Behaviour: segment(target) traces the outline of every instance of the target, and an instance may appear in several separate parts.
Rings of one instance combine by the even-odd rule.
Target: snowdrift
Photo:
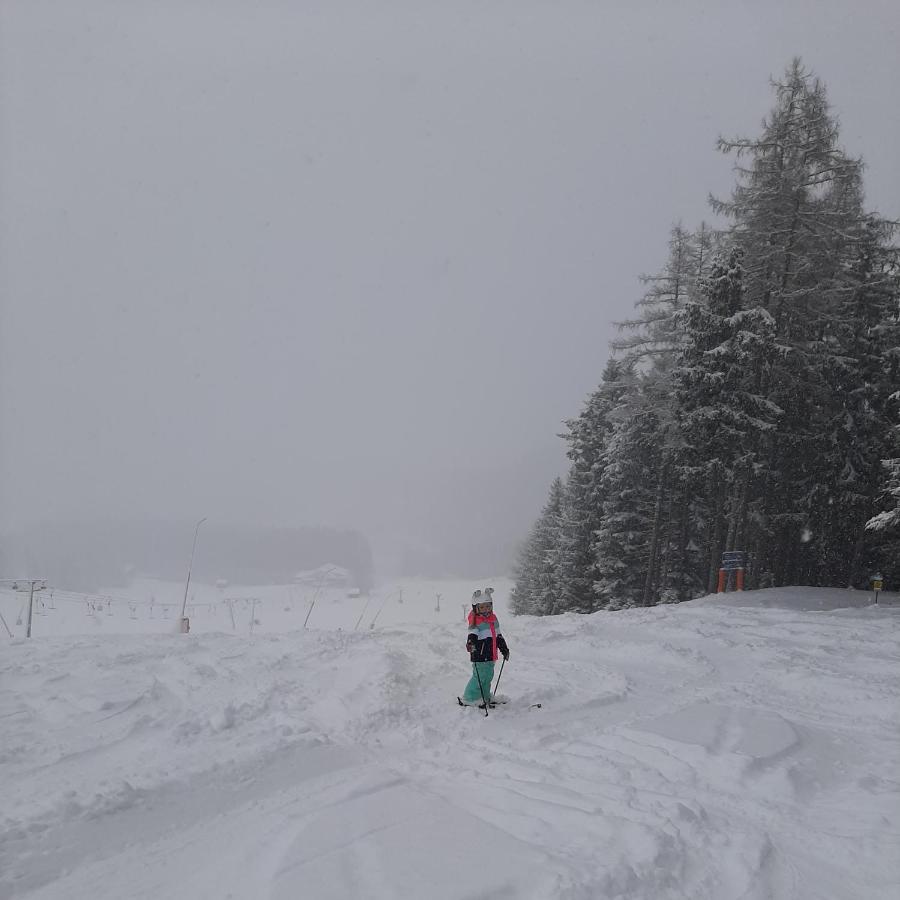
[[[746,608],[757,607],[804,611],[829,611],[841,609],[857,609],[875,606],[875,592],[841,588],[785,587],[741,592],[733,592],[711,595],[691,602],[695,605],[709,605]],[[878,604],[884,606],[900,606],[900,596],[895,592],[879,592]]]

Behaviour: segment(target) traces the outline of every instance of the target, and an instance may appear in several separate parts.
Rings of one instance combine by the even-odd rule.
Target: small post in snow
[[[877,606],[879,593],[883,588],[883,578],[881,574],[876,574],[871,577],[872,588],[875,594],[875,603]]]
[[[208,518],[204,517],[197,522],[195,529],[187,576],[183,603],[181,613],[179,628],[180,633],[189,633],[190,629],[190,625],[189,620],[186,616],[186,606],[193,562],[194,555],[196,548],[198,535],[200,527]]]

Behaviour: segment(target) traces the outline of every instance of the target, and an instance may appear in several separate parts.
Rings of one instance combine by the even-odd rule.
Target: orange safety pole
[[[720,568],[719,571],[717,593],[725,592],[726,572],[725,568]]]
[[[744,568],[738,568],[736,572],[736,591],[743,591],[744,587]]]

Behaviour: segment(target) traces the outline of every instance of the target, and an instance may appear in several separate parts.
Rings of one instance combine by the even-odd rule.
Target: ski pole
[[[483,685],[481,681],[477,662],[473,662],[474,667],[476,676],[478,681],[480,690],[483,700],[485,712],[485,717],[489,716],[488,715],[488,704],[487,700],[485,696]]]
[[[498,686],[499,688],[499,682],[502,676],[503,669],[505,665],[506,658],[504,657],[498,677],[496,682],[494,686],[492,697],[492,701],[496,697]]]

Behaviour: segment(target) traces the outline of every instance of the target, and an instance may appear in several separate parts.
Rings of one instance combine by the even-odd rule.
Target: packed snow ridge
[[[497,610],[512,652],[499,688],[511,701],[489,713],[455,704],[468,675],[462,608],[471,586],[417,585],[389,602],[375,627],[355,626],[366,598],[331,597],[305,630],[266,632],[273,618],[254,612],[255,633],[227,614],[199,632],[111,634],[109,622],[50,637],[49,619],[37,623],[35,639],[6,641],[0,669],[0,785],[0,898],[216,898],[367,898],[536,898],[646,900],[894,899],[900,879],[899,607],[870,604],[870,595],[809,589],[753,592],[652,609],[539,619],[508,617],[503,610],[504,586],[498,585]]]

